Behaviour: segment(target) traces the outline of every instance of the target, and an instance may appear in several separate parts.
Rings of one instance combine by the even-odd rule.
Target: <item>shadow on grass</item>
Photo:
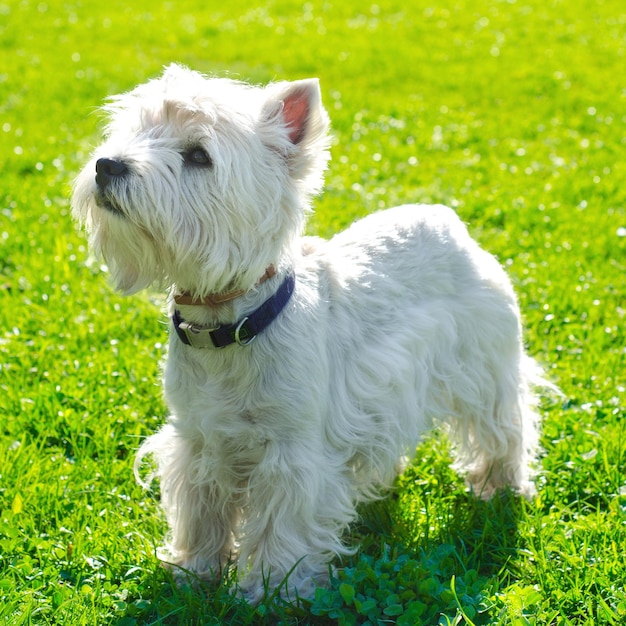
[[[269,592],[259,606],[252,607],[234,593],[236,574],[232,569],[224,572],[219,582],[177,586],[171,574],[161,568],[153,572],[146,572],[140,598],[128,599],[118,606],[118,617],[111,622],[114,626],[218,624],[260,625],[265,624],[374,624],[384,621],[400,625],[433,624],[487,624],[494,618],[491,597],[496,589],[514,575],[511,565],[520,546],[517,522],[523,504],[513,495],[505,494],[485,503],[459,490],[446,501],[447,510],[438,511],[445,523],[439,525],[430,518],[427,529],[423,521],[407,521],[398,515],[397,497],[393,494],[387,499],[361,509],[361,521],[351,529],[351,541],[360,548],[356,555],[335,566],[329,588],[317,590],[314,600],[289,605]]]
[[[477,499],[457,487],[446,498],[436,497],[436,511],[429,510],[429,495],[422,495],[419,504],[419,515],[408,516],[398,502],[397,492],[389,499],[370,505],[362,510],[361,522],[353,531],[354,538],[361,537],[361,550],[338,574],[333,586],[345,602],[342,608],[335,596],[333,608],[323,613],[347,624],[375,623],[392,617],[397,624],[491,624],[496,609],[491,598],[498,589],[515,577],[514,564],[522,543],[517,526],[525,504],[514,494],[504,493],[487,502]],[[344,619],[346,607],[355,612],[358,620]],[[354,588],[354,594],[361,602],[347,602],[352,592],[350,588]],[[332,592],[320,592],[320,597],[332,596]]]
[[[268,590],[261,604],[253,608],[234,593],[236,571],[224,570],[220,581],[210,585],[202,583],[178,587],[169,572],[161,569],[146,573],[140,599],[126,600],[113,624],[117,626],[131,626],[149,624],[286,624],[375,624],[385,622],[406,626],[420,624],[485,624],[493,621],[495,609],[491,596],[515,577],[515,562],[522,545],[517,523],[524,514],[524,503],[513,494],[504,493],[486,502],[466,493],[455,474],[444,471],[436,483],[425,486],[409,468],[390,497],[361,508],[359,522],[351,528],[347,542],[359,548],[354,556],[334,564],[329,588],[317,588],[314,600],[290,604]]]

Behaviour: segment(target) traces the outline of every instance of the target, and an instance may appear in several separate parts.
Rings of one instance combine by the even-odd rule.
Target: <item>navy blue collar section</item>
[[[181,317],[179,311],[175,309],[172,320],[177,335],[184,344],[197,348],[223,348],[235,343],[244,346],[252,342],[256,337],[260,333],[275,320],[290,299],[295,287],[295,275],[292,270],[283,281],[276,293],[264,302],[255,310],[242,319],[235,323],[212,328],[201,326],[187,322]]]

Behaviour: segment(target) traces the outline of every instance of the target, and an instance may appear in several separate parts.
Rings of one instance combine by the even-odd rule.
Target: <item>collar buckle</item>
[[[215,344],[212,337],[212,333],[218,328],[208,328],[196,325],[192,323],[183,320],[176,311],[174,317],[174,323],[177,334],[183,343],[192,347],[204,349],[207,348],[219,348],[224,347]]]

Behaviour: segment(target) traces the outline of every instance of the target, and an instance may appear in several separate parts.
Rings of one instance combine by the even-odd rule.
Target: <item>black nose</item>
[[[113,180],[118,180],[128,172],[128,168],[123,162],[106,158],[101,158],[96,161],[96,184],[102,189],[106,188]]]

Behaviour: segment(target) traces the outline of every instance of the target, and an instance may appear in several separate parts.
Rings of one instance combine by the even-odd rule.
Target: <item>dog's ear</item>
[[[328,133],[329,121],[328,116],[322,104],[318,79],[306,79],[297,81],[271,84],[264,89],[265,100],[262,107],[259,128],[259,133],[264,143],[283,156],[287,161],[292,176],[301,179],[307,178],[311,182],[316,176],[320,179],[329,157],[328,150]]]
[[[321,108],[321,98],[318,79],[309,79],[292,83],[284,95],[282,100],[283,106],[282,115],[283,121],[288,131],[289,140],[294,144],[300,144],[311,131],[312,122],[314,122],[316,110]]]

